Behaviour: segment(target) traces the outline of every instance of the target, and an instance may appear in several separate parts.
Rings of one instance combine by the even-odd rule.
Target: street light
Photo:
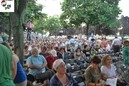
[[[119,29],[118,27],[118,34],[117,32],[118,37],[120,34],[122,38],[123,41],[124,36],[123,29],[122,25]],[[121,31],[121,34],[120,33]]]

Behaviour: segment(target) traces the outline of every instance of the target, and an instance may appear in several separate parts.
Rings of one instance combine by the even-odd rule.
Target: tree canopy
[[[63,12],[60,18],[63,25],[64,26],[79,26],[83,23],[86,23],[87,27],[87,29],[89,29],[89,25],[95,26],[100,25],[105,25],[109,27],[111,27],[115,26],[114,24],[116,21],[116,19],[120,13],[121,12],[118,6],[119,0],[64,0],[64,2],[62,4],[62,10]],[[87,33],[88,35],[88,32]]]

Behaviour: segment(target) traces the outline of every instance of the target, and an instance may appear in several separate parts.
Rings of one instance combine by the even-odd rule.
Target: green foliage
[[[44,29],[50,32],[53,32],[61,29],[62,27],[60,23],[59,17],[55,16],[47,18],[45,24],[46,22],[46,29]]]
[[[116,26],[112,23],[116,21],[116,19],[120,13],[121,12],[118,6],[119,0],[64,0],[64,2],[62,4],[62,10],[63,12],[60,18],[61,20],[61,24],[62,22],[63,26],[67,26],[75,24],[73,25],[75,26],[79,26],[83,23],[84,23],[96,26],[97,25],[101,24],[105,24],[107,26],[111,27]]]
[[[28,20],[33,20],[33,21],[37,19],[42,19],[40,18],[46,17],[46,14],[42,13],[43,6],[40,4],[36,4],[36,1],[34,0],[29,0],[27,4],[27,6],[25,12],[25,19],[24,17],[26,23]]]
[[[0,13],[0,32],[8,32],[9,28],[8,30],[9,26],[9,13]]]
[[[45,23],[44,23],[47,17],[47,14],[43,13],[42,12],[43,6],[41,4],[37,4],[36,1],[37,0],[29,0],[27,4],[27,6],[25,12],[24,23],[27,23],[28,20],[31,20],[34,25],[34,26],[33,30],[39,32],[43,33],[42,32],[42,31],[45,27]]]
[[[33,21],[34,25],[34,29],[32,30],[42,33],[45,28],[46,28],[46,24],[45,21],[47,17],[45,18],[36,19]]]
[[[54,16],[52,17],[50,17],[42,18],[38,20],[34,20],[34,31],[36,31],[42,33],[45,31],[53,32],[61,29],[62,27],[60,23],[60,21],[58,17]]]

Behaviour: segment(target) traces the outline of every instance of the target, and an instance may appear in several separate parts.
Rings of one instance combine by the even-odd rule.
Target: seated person
[[[91,63],[87,69],[85,71],[84,76],[86,80],[86,84],[88,84],[85,86],[104,86],[105,85],[103,80],[101,78],[101,72],[99,68],[99,63],[101,63],[101,59],[97,56],[93,56],[91,59]]]
[[[54,50],[50,50],[49,53],[48,57],[47,55],[46,57],[47,65],[48,69],[52,69],[53,62],[57,59],[58,59],[57,54],[58,53]]]
[[[105,76],[103,77],[104,79],[105,80],[109,78],[113,78],[111,79],[115,78],[118,78],[117,82],[117,86],[125,86],[123,81],[120,80],[119,77],[117,77],[116,68],[114,64],[112,64],[112,59],[110,55],[106,55],[102,58],[102,62],[101,71]]]
[[[85,45],[84,46],[83,53],[84,53],[86,57],[90,56],[90,46],[87,45],[89,44]]]
[[[80,65],[84,63],[84,60],[86,56],[85,55],[81,50],[81,48],[77,48],[75,52],[74,53],[74,59],[77,63],[78,64]]]
[[[63,60],[62,59],[58,59],[54,61],[56,62],[53,63],[53,68],[56,72],[54,76],[51,78],[50,82],[50,86],[79,86],[76,80],[70,75],[66,73],[66,66]]]
[[[32,82],[36,79],[34,78],[37,73],[44,73],[46,70],[46,68],[45,68],[47,64],[47,62],[45,58],[44,57],[44,56],[38,54],[38,49],[39,48],[36,47],[32,48],[32,54],[27,60],[27,64],[29,68],[29,75],[27,76],[28,80],[32,81]]]
[[[65,51],[65,47],[61,47],[58,53],[57,54],[58,58],[63,59],[63,60],[70,59],[70,55]]]
[[[117,77],[116,74],[116,69],[115,65],[112,64],[112,59],[109,55],[105,55],[102,59],[102,63],[101,70],[102,73],[106,74],[107,78],[116,78]]]

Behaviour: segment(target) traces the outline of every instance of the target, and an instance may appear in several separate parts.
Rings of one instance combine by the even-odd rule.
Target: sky
[[[39,3],[43,5],[44,5],[43,12],[47,14],[48,14],[48,16],[60,15],[62,13],[61,8],[61,4],[60,6],[61,1],[64,1],[62,0],[37,0],[37,3]]]
[[[119,2],[119,6],[122,11],[122,14],[120,15],[129,16],[129,8],[128,10],[129,4],[129,0],[122,0]]]
[[[48,14],[48,16],[60,15],[62,13],[60,3],[64,0],[37,0],[37,3],[39,3],[43,5],[44,5],[44,7],[43,12],[47,14]],[[120,15],[129,16],[129,10],[127,10],[129,5],[129,0],[122,0],[119,2],[119,6],[122,11],[122,14]]]

